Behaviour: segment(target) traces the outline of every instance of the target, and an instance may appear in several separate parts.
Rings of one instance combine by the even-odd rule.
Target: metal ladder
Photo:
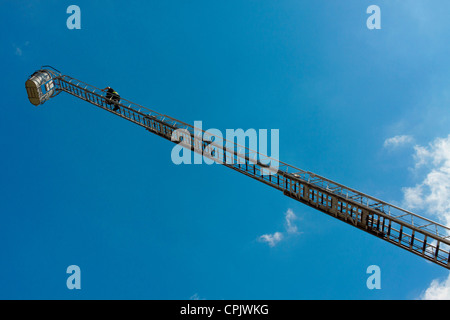
[[[231,141],[222,140],[235,146],[231,151],[221,143],[207,141],[203,141],[199,135],[205,135],[204,131],[176,119],[159,113],[122,98],[117,111],[113,111],[103,92],[99,89],[67,75],[57,74],[53,80],[57,90],[68,93],[136,124],[159,136],[176,143],[232,169],[283,192],[287,196],[333,217],[445,268],[450,269],[450,229],[443,225],[340,184],[310,172],[305,171],[280,161],[278,170],[269,175],[267,166],[255,159],[270,158]]]

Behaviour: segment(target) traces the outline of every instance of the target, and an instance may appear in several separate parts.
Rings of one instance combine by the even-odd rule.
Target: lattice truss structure
[[[39,105],[60,93],[65,92],[145,128],[152,133],[183,146],[214,161],[281,191],[287,196],[408,251],[450,270],[450,229],[443,225],[335,182],[313,173],[305,171],[249,149],[234,142],[218,137],[171,117],[159,113],[122,98],[118,104],[112,104],[103,91],[86,83],[63,74],[47,65],[29,77],[25,85],[31,103]],[[269,159],[278,162],[278,169],[274,170],[267,165]]]

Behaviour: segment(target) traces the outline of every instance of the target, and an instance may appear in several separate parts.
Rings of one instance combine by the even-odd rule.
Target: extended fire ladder
[[[29,77],[25,84],[30,102],[35,105],[40,105],[61,92],[65,92],[143,127],[151,132],[191,150],[219,163],[255,179],[283,192],[285,195],[377,237],[448,269],[450,269],[450,229],[443,225],[340,184],[310,172],[302,170],[254,151],[230,141],[216,139],[214,136],[188,124],[149,109],[122,98],[115,108],[102,90],[63,74],[49,66],[44,66]],[[276,160],[279,168],[275,172],[266,164],[268,160]],[[224,143],[233,144],[233,148],[225,147]]]

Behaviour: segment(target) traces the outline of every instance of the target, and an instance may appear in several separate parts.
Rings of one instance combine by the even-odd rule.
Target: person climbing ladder
[[[111,101],[113,102],[107,102],[109,106],[110,105],[113,104],[114,106],[113,111],[121,110],[118,104],[120,101],[120,96],[115,90],[110,87],[107,87],[101,90],[102,91],[106,91],[106,99]]]

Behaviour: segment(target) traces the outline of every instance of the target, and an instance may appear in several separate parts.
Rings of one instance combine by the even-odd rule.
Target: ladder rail
[[[443,225],[427,218],[366,194],[311,172],[303,170],[277,159],[267,156],[231,141],[222,138],[223,142],[235,146],[235,149],[242,148],[249,153],[256,154],[264,157],[270,160],[274,160],[279,163],[279,167],[283,167],[286,174],[291,173],[300,173],[304,175],[304,178],[294,177],[300,180],[317,179],[313,182],[307,181],[318,186],[325,185],[329,188],[340,188],[340,193],[346,194],[348,199],[355,198],[359,198],[359,202],[368,206],[377,205],[390,215],[398,218],[417,226],[428,224],[428,231],[444,235],[450,235],[450,229]],[[121,102],[122,107],[126,108],[135,112],[144,113],[140,110],[146,111],[150,115],[154,115],[158,117],[170,119],[173,126],[179,126],[184,129],[188,130],[191,134],[198,133],[205,134],[204,130],[195,127],[189,124],[166,115],[161,114],[155,111],[125,99],[121,97],[121,101],[125,101],[128,105]],[[75,81],[86,88],[83,89],[95,93],[101,90],[81,81],[62,74],[61,79],[65,82],[70,82]],[[216,138],[220,138],[210,133],[208,135]],[[166,123],[170,120],[164,120]],[[74,86],[80,87],[79,84]],[[413,218],[417,218],[416,222]]]
[[[265,160],[272,158],[218,136],[223,144],[202,140],[200,136],[204,135],[205,131],[179,120],[134,103],[121,97],[118,112],[114,111],[100,89],[66,75],[60,75],[54,78],[56,89],[63,91],[141,126],[154,133],[168,140],[179,144],[210,159],[255,179],[283,192],[287,196],[378,237],[450,270],[450,228],[426,218],[353,189],[311,172],[302,170],[276,159],[279,166],[278,170],[269,175],[267,166],[257,161],[256,156],[263,156]],[[228,143],[235,147],[231,151],[224,146]],[[208,137],[216,137],[208,132]]]

